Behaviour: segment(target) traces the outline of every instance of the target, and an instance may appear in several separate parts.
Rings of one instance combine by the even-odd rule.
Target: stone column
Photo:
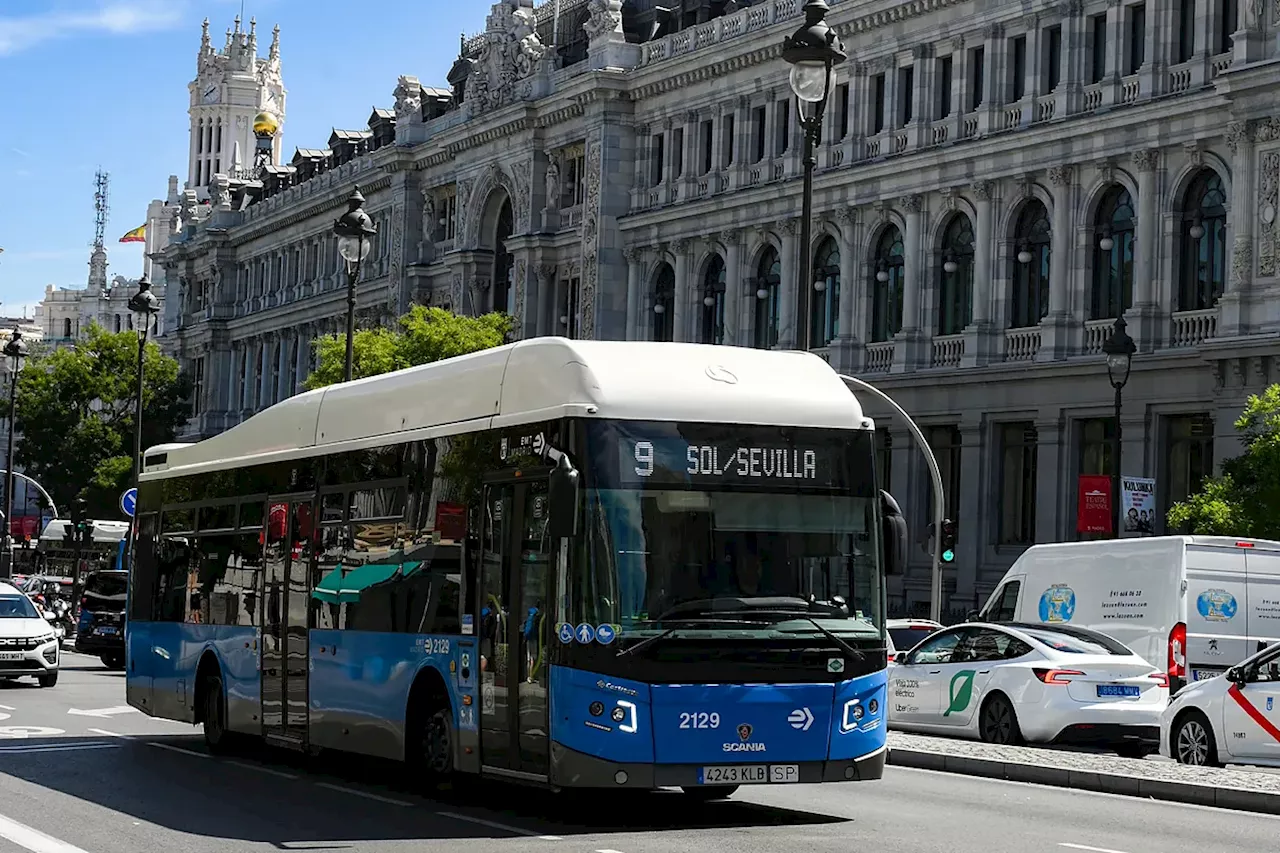
[[[1074,245],[1072,226],[1072,214],[1074,167],[1069,164],[1050,167],[1048,174],[1053,196],[1051,247],[1049,285],[1049,312],[1041,322],[1041,345],[1036,357],[1037,362],[1059,360],[1066,357],[1070,322],[1071,272],[1070,260]]]
[[[1233,121],[1227,125],[1226,140],[1231,153],[1232,179],[1230,205],[1227,224],[1232,252],[1224,296],[1219,300],[1220,318],[1217,336],[1233,337],[1247,332],[1251,319],[1247,313],[1247,293],[1251,288],[1254,269],[1254,211],[1253,198],[1256,179],[1254,129],[1253,122]]]
[[[623,252],[627,265],[626,318],[625,335],[625,340],[638,340],[637,333],[637,325],[641,299],[640,289],[642,254],[641,250],[635,247],[624,247]]]
[[[799,245],[799,235],[801,224],[799,218],[790,218],[783,221],[781,231],[779,335],[777,349],[791,349],[796,345],[796,288],[799,283],[795,280],[798,273],[799,251],[808,249]]]
[[[893,373],[913,371],[923,357],[927,339],[922,328],[921,297],[925,290],[925,284],[921,261],[922,219],[922,198],[918,195],[909,195],[901,199],[905,222],[903,237],[904,245],[903,282],[903,309],[902,328],[895,340]]]
[[[841,371],[850,372],[856,370],[861,358],[861,344],[856,309],[864,282],[861,273],[863,261],[860,251],[858,212],[855,207],[843,206],[836,210],[836,219],[839,226],[840,278],[840,289],[838,302],[837,337],[833,342],[831,363]]]
[[[720,237],[725,249],[724,331],[723,344],[728,345],[738,345],[742,336],[741,319],[741,300],[744,278],[742,268],[742,233],[740,229],[730,228],[721,232]]]
[[[978,130],[979,134],[1000,130],[1000,107],[999,86],[1004,79],[1002,58],[1005,50],[1004,27],[1000,24],[991,24],[983,32],[983,50],[984,62],[982,86],[982,101],[978,113],[979,125]]]
[[[259,371],[256,383],[255,397],[253,409],[257,412],[271,404],[269,389],[270,377],[270,355],[271,339],[270,335],[263,335],[258,339],[255,369]]]
[[[310,361],[313,332],[309,324],[298,328],[297,335],[298,345],[296,357],[296,382],[295,393],[303,389],[310,372]]]
[[[982,365],[1001,356],[996,351],[992,324],[993,281],[999,278],[993,265],[992,245],[994,238],[992,222],[992,186],[990,181],[976,181],[971,188],[975,198],[976,220],[974,224],[975,241],[972,292],[972,312],[971,323],[965,330],[965,346],[961,366],[969,367]]]
[[[673,305],[672,316],[672,339],[676,342],[688,341],[688,313],[687,308],[693,289],[689,280],[689,256],[692,242],[684,237],[673,242],[671,247],[675,256]]]
[[[958,424],[961,442],[960,457],[960,494],[954,496],[955,516],[958,531],[956,551],[956,588],[950,603],[944,599],[944,607],[972,607],[975,588],[989,536],[985,535],[988,521],[988,508],[994,503],[979,498],[986,491],[983,487],[983,461],[985,440],[987,432],[978,413],[974,413],[971,420]]]
[[[1067,445],[1063,440],[1065,432],[1055,411],[1051,417],[1037,419],[1035,425],[1037,432],[1036,461],[1036,500],[1035,541],[1041,544],[1074,539],[1075,520],[1069,511],[1074,504],[1072,494],[1076,488],[1075,476],[1063,478],[1064,472],[1076,470],[1070,467],[1064,454]]]
[[[553,264],[539,264],[536,270],[537,283],[536,304],[536,336],[561,335],[558,323],[558,317],[553,306],[556,268]]]
[[[1135,257],[1133,267],[1133,316],[1130,320],[1130,333],[1141,351],[1149,351],[1158,346],[1160,333],[1155,322],[1155,315],[1160,311],[1154,282],[1157,272],[1155,264],[1158,220],[1156,172],[1159,166],[1160,152],[1156,149],[1144,149],[1133,152],[1133,161],[1138,174],[1138,188]]]

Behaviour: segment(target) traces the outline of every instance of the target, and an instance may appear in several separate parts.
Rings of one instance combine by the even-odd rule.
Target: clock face
[[[205,91],[203,97],[203,102],[206,104],[216,103],[219,99],[219,95],[217,87],[211,87]]]

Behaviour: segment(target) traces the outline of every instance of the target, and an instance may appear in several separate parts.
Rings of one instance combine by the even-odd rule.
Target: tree
[[[492,313],[477,317],[455,315],[440,308],[417,305],[398,319],[398,329],[357,330],[353,338],[353,378],[363,378],[483,350],[503,344],[511,327],[511,319],[504,314]],[[345,334],[322,336],[314,342],[317,366],[306,382],[307,389],[320,388],[343,381],[345,362]]]
[[[1199,492],[1172,507],[1167,515],[1170,528],[1186,529],[1198,534],[1280,539],[1280,385],[1272,385],[1261,394],[1249,397],[1243,413],[1235,423],[1245,452],[1223,462],[1221,476],[1206,480]]]
[[[119,494],[131,485],[138,346],[135,332],[109,333],[94,323],[73,347],[34,354],[23,369],[17,386],[15,462],[48,490],[61,511],[79,494],[85,497],[90,518],[120,518]],[[185,420],[190,386],[176,360],[161,353],[156,343],[148,343],[144,357],[143,447],[172,441]],[[9,417],[7,396],[0,405],[0,414]]]

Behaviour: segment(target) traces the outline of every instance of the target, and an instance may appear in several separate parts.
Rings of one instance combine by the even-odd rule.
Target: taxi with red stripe
[[[1196,682],[1174,696],[1161,718],[1161,753],[1183,764],[1203,766],[1217,766],[1233,763],[1280,767],[1280,642],[1213,678]]]

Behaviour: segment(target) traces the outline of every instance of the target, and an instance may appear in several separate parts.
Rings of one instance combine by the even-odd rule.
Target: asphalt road
[[[693,807],[678,792],[628,797],[578,793],[555,795],[489,781],[426,797],[418,795],[396,767],[376,763],[261,752],[234,758],[209,757],[194,729],[125,710],[122,674],[108,672],[94,659],[67,654],[60,684],[51,690],[21,683],[0,687],[0,853],[136,853],[141,850],[223,853],[268,850],[345,851],[543,851],[547,853],[765,853],[849,853],[938,853],[1166,853],[1177,850],[1231,853],[1274,849],[1280,820],[1262,816],[892,768],[881,783],[744,789],[730,802]]]

